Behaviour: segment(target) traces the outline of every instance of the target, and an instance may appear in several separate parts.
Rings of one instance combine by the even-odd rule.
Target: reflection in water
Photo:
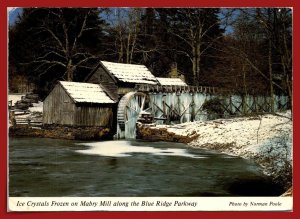
[[[9,144],[9,196],[80,196],[84,197],[137,196],[276,196],[282,193],[282,189],[273,185],[266,176],[261,173],[261,168],[251,162],[244,159],[197,149],[190,148],[183,144],[163,142],[123,141],[91,142],[80,142],[64,140],[29,138],[11,138]]]
[[[110,160],[109,158],[108,165],[108,167],[109,165],[111,169],[116,169],[118,166],[118,160],[115,158],[111,158]]]

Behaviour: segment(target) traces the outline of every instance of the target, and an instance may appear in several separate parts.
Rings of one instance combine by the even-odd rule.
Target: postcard
[[[214,5],[205,4],[143,5],[105,5],[100,4],[32,5],[18,4],[1,6],[6,11],[7,33],[7,102],[5,101],[7,120],[7,212],[11,214],[23,212],[96,212],[165,212],[214,213],[277,212],[292,215],[294,210],[293,189],[293,146],[294,118],[293,35],[295,27],[294,4],[287,2],[277,5],[234,4]]]

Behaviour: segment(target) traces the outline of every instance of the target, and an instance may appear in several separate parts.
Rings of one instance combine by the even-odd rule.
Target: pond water
[[[234,157],[205,150],[191,148],[184,144],[164,142],[128,141],[85,142],[39,138],[10,138],[9,145],[9,195],[13,197],[28,196],[36,197],[67,196],[90,197],[126,197],[139,196],[143,197],[158,196],[278,196],[284,191],[273,184],[269,178],[262,174],[261,168],[252,162],[238,157]]]

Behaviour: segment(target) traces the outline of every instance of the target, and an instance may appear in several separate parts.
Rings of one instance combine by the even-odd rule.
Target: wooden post
[[[233,115],[233,110],[232,101],[232,97],[233,96],[229,95],[229,105],[230,115]]]
[[[177,93],[178,103],[177,101],[178,108],[178,112],[181,116],[180,103],[180,96],[181,96],[179,92],[179,96]],[[181,120],[181,117],[178,119]],[[181,121],[180,120],[180,122],[181,122]]]
[[[191,121],[192,123],[195,119],[195,104],[194,100],[195,96],[194,93],[191,93],[192,97],[192,101],[190,105],[192,109],[191,110]]]
[[[16,122],[15,115],[14,111],[10,111],[9,114],[10,114],[9,117],[10,115],[10,120],[13,127],[16,126]]]
[[[256,96],[253,96],[253,100],[254,110],[257,114],[257,111],[258,113],[257,106]]]
[[[167,120],[167,124],[169,124],[169,114],[166,113],[166,103],[165,105],[166,99],[166,94],[164,93],[162,97],[162,104],[163,110],[163,114],[166,118]]]
[[[242,97],[242,113],[243,115],[247,114],[246,111],[246,107],[245,94],[243,94]]]

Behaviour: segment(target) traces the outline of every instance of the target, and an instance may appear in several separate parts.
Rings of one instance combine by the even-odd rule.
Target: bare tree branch
[[[48,32],[49,34],[50,32],[50,34],[56,41],[64,52],[66,55],[67,53],[67,52],[59,38],[58,38],[50,28],[43,26],[44,27],[39,27],[42,29]]]
[[[63,63],[59,61],[56,61],[52,60],[54,61],[44,60],[34,60],[36,61],[32,61],[28,63],[20,63],[23,64],[32,64],[36,63],[37,65],[37,63],[44,64],[54,64],[59,65],[65,67],[67,66]]]
[[[73,52],[75,49],[77,41],[82,35],[85,30],[87,19],[91,11],[92,10],[88,10],[88,11],[85,15],[83,22],[81,26],[81,28],[77,36],[75,37],[71,51]]]
[[[36,61],[37,59],[37,61],[41,59],[45,59],[47,57],[52,54],[53,55],[55,55],[61,58],[65,59],[65,56],[63,56],[60,54],[54,51],[51,51],[42,56],[37,58]]]

